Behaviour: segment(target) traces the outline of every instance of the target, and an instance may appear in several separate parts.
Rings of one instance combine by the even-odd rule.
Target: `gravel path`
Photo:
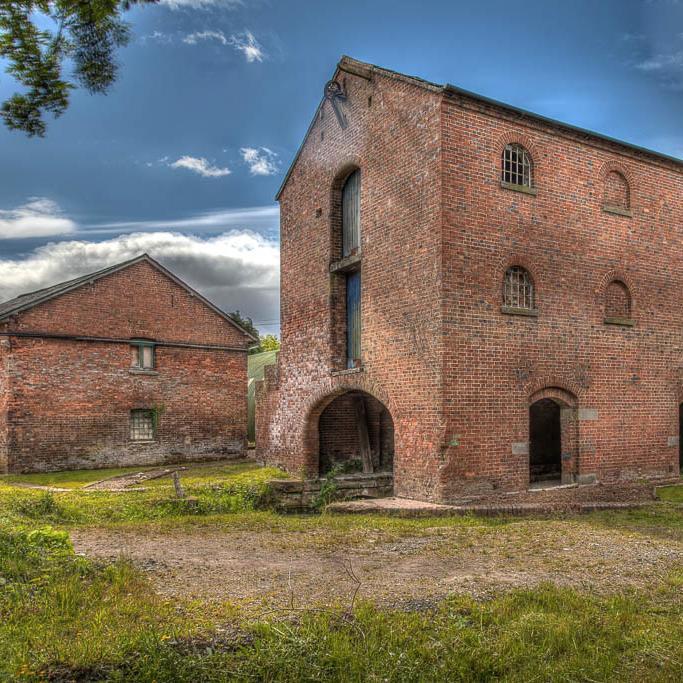
[[[71,532],[76,551],[97,558],[114,559],[123,555],[148,572],[161,594],[213,600],[238,600],[273,606],[289,604],[292,597],[298,606],[349,600],[356,586],[344,566],[349,562],[361,582],[359,596],[394,605],[435,600],[455,591],[481,597],[512,587],[530,587],[546,581],[606,593],[620,592],[629,587],[651,588],[664,579],[672,569],[683,567],[683,541],[618,530],[603,529],[578,520],[525,520],[498,527],[434,527],[417,536],[395,536],[379,530],[349,532],[348,537],[332,536],[323,530],[302,532],[234,531],[213,528],[159,533],[142,529],[81,529]]]

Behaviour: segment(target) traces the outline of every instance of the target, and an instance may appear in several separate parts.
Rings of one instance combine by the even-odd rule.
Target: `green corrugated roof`
[[[277,359],[278,351],[269,351],[251,355],[248,356],[248,437],[249,441],[255,441],[255,395],[256,381],[264,379],[265,367],[276,363]]]

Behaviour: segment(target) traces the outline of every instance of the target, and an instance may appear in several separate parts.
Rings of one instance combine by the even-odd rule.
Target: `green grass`
[[[205,532],[299,532],[300,542],[337,552],[374,538],[421,536],[461,527],[475,540],[489,532],[505,533],[508,525],[525,525],[531,521],[508,518],[448,517],[408,519],[375,515],[279,515],[269,510],[267,480],[284,474],[248,463],[191,467],[180,476],[188,494],[197,498],[196,509],[173,499],[169,479],[155,481],[147,491],[122,493],[73,491],[53,493],[15,487],[6,481],[0,483],[0,681],[83,680],[134,681],[391,681],[677,681],[683,679],[683,571],[641,591],[605,596],[547,585],[531,590],[512,590],[479,602],[462,596],[410,610],[390,610],[366,602],[329,609],[256,613],[254,605],[169,601],[156,593],[144,575],[125,562],[102,564],[75,556],[65,531],[84,525],[141,527],[161,534]],[[622,532],[683,540],[683,508],[675,503],[680,487],[662,489],[664,501],[642,509],[566,517],[570,522],[608,527]],[[84,481],[85,473],[68,473],[63,482]]]
[[[9,484],[28,484],[61,488],[81,488],[91,483],[116,476],[149,470],[152,467],[138,467],[136,468],[118,468],[81,470],[43,473],[22,474],[0,475],[0,481]]]
[[[675,503],[683,504],[683,484],[676,485],[659,488],[657,491],[658,499]]]
[[[649,595],[635,593],[605,598],[547,585],[533,590],[517,590],[484,602],[456,596],[424,611],[383,610],[364,602],[352,609],[272,613],[250,620],[235,605],[210,606],[187,602],[173,603],[157,596],[143,576],[124,562],[103,567],[74,555],[64,536],[47,529],[33,533],[0,532],[0,615],[0,680],[215,681],[632,681],[679,681],[683,675],[681,603],[683,575],[672,575],[668,582]]]

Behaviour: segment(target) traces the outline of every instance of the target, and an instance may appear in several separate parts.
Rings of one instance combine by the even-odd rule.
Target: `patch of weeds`
[[[341,468],[339,464],[332,467],[327,473],[322,483],[319,491],[312,501],[311,505],[313,509],[319,512],[323,510],[326,506],[334,500],[338,490],[338,485],[335,478],[340,474]]]
[[[48,491],[43,491],[37,495],[20,498],[16,503],[16,510],[22,515],[32,520],[44,520],[56,522],[62,522],[70,520],[70,516],[57,501],[53,493]]]

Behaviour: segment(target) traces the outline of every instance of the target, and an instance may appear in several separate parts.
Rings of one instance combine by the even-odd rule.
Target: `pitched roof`
[[[370,80],[374,74],[377,74],[412,84],[435,93],[459,95],[478,102],[496,107],[519,116],[537,121],[583,136],[616,145],[636,153],[643,154],[657,161],[663,161],[683,167],[683,160],[615,138],[554,119],[475,93],[450,84],[437,84],[418,77],[407,75],[368,63],[343,55],[338,63],[335,72],[340,71]],[[324,101],[324,96],[319,104],[303,139],[276,195],[276,200],[279,198],[296,164]]]
[[[0,321],[34,307],[42,303],[138,263],[145,261],[161,272],[202,302],[217,314],[235,327],[247,337],[255,342],[259,341],[252,334],[248,332],[228,314],[223,311],[150,256],[145,253],[134,258],[89,274],[42,289],[20,295],[8,301],[0,303]]]

